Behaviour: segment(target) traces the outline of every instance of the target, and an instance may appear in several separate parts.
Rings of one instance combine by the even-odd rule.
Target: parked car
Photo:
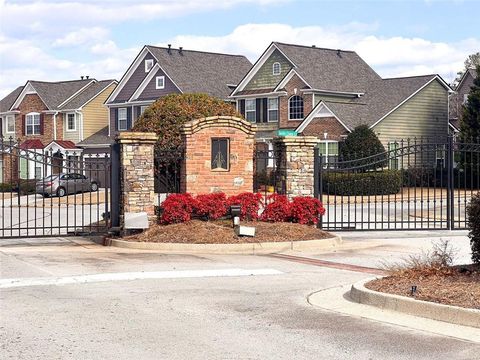
[[[93,192],[98,190],[98,181],[90,179],[86,176],[78,173],[59,173],[61,174],[51,175],[46,177],[36,183],[36,193],[47,197],[55,195],[62,197],[68,194],[72,194],[80,192]]]

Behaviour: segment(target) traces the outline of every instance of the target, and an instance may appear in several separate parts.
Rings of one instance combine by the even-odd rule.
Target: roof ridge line
[[[193,52],[209,54],[217,55],[221,55],[238,57],[242,57],[246,58],[246,56],[245,55],[237,54],[230,54],[226,53],[214,52],[198,50],[191,50],[182,48],[182,52]],[[150,47],[158,49],[168,50],[169,48],[167,47],[151,45],[145,45],[146,47]],[[178,50],[180,49],[171,47],[170,50],[175,50],[180,51]]]
[[[408,76],[396,77],[382,78],[382,80],[388,80],[401,79],[412,78],[427,77],[438,76],[438,74],[427,74],[423,75],[416,75]]]
[[[299,47],[311,49],[324,50],[333,51],[337,51],[339,50],[343,52],[356,53],[354,50],[350,50],[329,48],[324,47],[312,46],[297,44],[285,43],[283,42],[273,41],[274,44],[278,44],[282,45]]]

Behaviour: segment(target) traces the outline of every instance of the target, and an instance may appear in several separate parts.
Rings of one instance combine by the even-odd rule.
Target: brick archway
[[[185,157],[182,168],[181,191],[195,194],[217,192],[223,192],[229,195],[253,191],[253,158],[255,147],[255,137],[256,125],[240,118],[227,116],[217,116],[194,120],[185,124],[182,132],[185,145]]]

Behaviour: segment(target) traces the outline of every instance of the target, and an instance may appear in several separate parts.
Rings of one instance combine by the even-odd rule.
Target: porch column
[[[314,196],[314,148],[319,142],[318,138],[311,136],[288,136],[284,137],[279,137],[274,139],[274,147],[279,161],[278,168],[284,189],[277,189],[277,191],[282,191],[290,198],[297,196]]]
[[[155,221],[154,200],[154,146],[157,140],[157,135],[154,133],[132,132],[120,132],[116,139],[120,146],[120,189],[121,193],[120,200],[120,224],[123,229],[124,222],[124,215],[127,213],[133,213],[146,212],[151,225]]]

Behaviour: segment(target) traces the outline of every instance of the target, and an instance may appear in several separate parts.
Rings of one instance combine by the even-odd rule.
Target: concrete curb
[[[358,303],[374,306],[383,309],[391,310],[425,318],[446,322],[454,324],[473,327],[480,328],[480,310],[470,309],[424,301],[397,295],[378,292],[366,288],[364,284],[377,278],[370,278],[356,283],[352,285],[349,295],[352,300]]]
[[[153,250],[171,253],[197,253],[220,254],[243,254],[247,255],[266,254],[291,250],[295,250],[299,251],[306,250],[314,250],[334,248],[342,243],[342,238],[336,234],[334,237],[325,239],[301,241],[279,242],[246,243],[238,244],[195,244],[173,243],[134,242],[126,241],[118,239],[105,239],[104,245],[130,249],[145,250]]]

